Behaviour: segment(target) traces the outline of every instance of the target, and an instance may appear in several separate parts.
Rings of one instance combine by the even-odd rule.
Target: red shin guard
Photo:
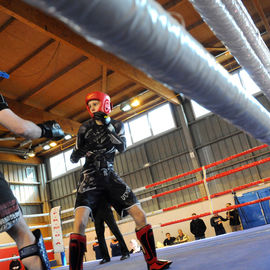
[[[136,235],[141,244],[143,248],[144,257],[147,264],[150,265],[156,262],[157,260],[156,251],[153,233],[152,228],[150,224],[149,224],[147,225],[146,225],[142,228],[140,230],[136,231]]]
[[[148,270],[156,270],[167,269],[170,265],[173,262],[169,261],[165,261],[157,260],[157,258],[155,244],[152,228],[150,224],[148,224],[136,232],[137,237],[141,244],[143,248],[144,257],[148,267]]]
[[[69,269],[72,270],[82,270],[83,268],[83,256],[86,250],[86,236],[79,234],[71,233],[73,234],[70,234],[69,253]]]

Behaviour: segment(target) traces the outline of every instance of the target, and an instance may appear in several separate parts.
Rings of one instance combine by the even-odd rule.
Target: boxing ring
[[[178,266],[182,264],[184,269],[204,269],[209,265],[218,267],[221,269],[233,269],[237,270],[242,269],[267,269],[270,262],[270,258],[267,253],[270,247],[270,225],[263,226],[204,239],[157,249],[160,258],[174,260],[171,269],[182,269]],[[219,165],[223,165],[227,162],[241,157],[245,158],[249,154],[264,150],[268,151],[268,145],[264,144],[215,162],[155,183],[135,189],[135,194],[146,189],[152,189],[165,183],[172,182],[182,177],[200,172],[204,172],[204,179],[199,181],[141,199],[142,207],[144,202],[202,184],[207,187],[208,183],[212,181],[222,181],[222,177],[235,173],[269,162],[270,158],[264,158],[254,162],[208,177],[206,169],[212,168]],[[170,207],[147,213],[147,217],[158,216],[163,213],[183,208],[190,205],[195,205],[202,202],[209,202],[208,206],[209,211],[200,213],[196,216],[184,217],[180,219],[157,224],[152,224],[154,230],[176,224],[189,221],[196,218],[209,216],[215,213],[219,213],[257,203],[270,200],[270,196],[220,209],[214,209],[211,199],[218,197],[234,192],[244,190],[248,188],[270,183],[270,176],[269,178],[259,179],[250,183],[217,193],[208,195],[204,197],[189,201]],[[117,269],[127,267],[131,269],[146,269],[142,253],[131,254],[131,258],[125,261],[120,261],[118,257],[112,258],[111,262],[103,265],[99,265],[99,261],[95,261],[84,262],[84,269]],[[124,232],[122,236],[133,235],[135,237],[133,225],[129,225],[129,231]],[[41,214],[25,215],[26,220],[33,217],[42,216],[50,216],[50,212]],[[52,227],[51,223],[44,225],[30,226],[31,229]],[[119,224],[131,222],[131,218],[126,218],[117,222]],[[0,248],[6,247],[15,246],[15,242],[6,244],[1,244]],[[61,215],[71,212],[75,209],[72,208],[61,211]],[[72,223],[74,219],[62,221],[61,224]],[[94,227],[86,228],[86,233],[94,231]],[[1,258],[0,262],[8,261],[14,258]],[[51,241],[54,237],[45,237],[44,241]],[[87,241],[87,248],[96,241]],[[63,238],[68,239],[70,233],[63,234]],[[48,249],[48,254],[54,253],[54,249]],[[58,269],[68,269],[68,266],[63,266]],[[68,246],[64,246],[65,250],[68,251]],[[110,240],[113,236],[105,238]]]
[[[255,98],[249,95],[232,81],[231,77],[201,45],[189,35],[183,27],[154,1],[117,0],[113,1],[103,0],[80,1],[68,0],[37,0],[24,0],[29,3],[60,19],[75,31],[94,44],[116,55],[141,70],[154,79],[162,83],[177,93],[182,93],[264,143],[270,143],[270,114]],[[206,269],[211,268],[239,270],[269,269],[270,225],[263,226],[219,236],[158,249],[157,252],[160,258],[172,260],[171,269]],[[178,188],[141,199],[141,203],[195,186],[204,185],[206,190],[209,182],[221,179],[226,176],[270,161],[268,157],[215,175],[207,177],[207,169],[267,147],[267,145],[262,145],[222,160],[135,190],[137,192],[170,182],[185,176],[201,172],[204,176],[202,180]],[[208,193],[203,197],[167,208],[147,213],[148,217],[157,215],[180,208],[199,203],[209,201],[209,211],[200,213],[196,216],[183,218],[159,224],[153,224],[153,230],[164,227],[236,208],[240,208],[248,205],[270,200],[270,196],[256,200],[222,209],[213,209],[211,199],[233,192],[257,186],[261,184],[270,182],[270,177],[262,179],[215,194]],[[111,262],[100,266],[98,261],[84,262],[84,269],[117,269],[121,268],[138,269],[147,269],[142,253],[132,254],[130,259],[120,262],[118,257],[112,258]],[[61,211],[61,214],[72,212],[74,208]],[[62,221],[62,224],[72,223],[74,219]],[[118,222],[118,224],[129,222],[128,218]],[[40,226],[34,228],[52,227],[48,224]],[[11,243],[0,246],[5,247],[15,245]],[[0,259],[1,263],[13,258]],[[88,228],[86,232],[94,231],[94,228]],[[134,234],[134,230],[122,235]],[[63,238],[68,238],[70,234],[64,234]],[[29,215],[25,218],[30,218],[38,215]],[[58,269],[68,269],[67,265]],[[53,240],[50,236],[44,240]],[[90,240],[87,245],[95,242]],[[50,213],[43,213],[44,217]],[[48,250],[49,254],[55,250]],[[269,75],[262,79],[267,79]]]
[[[174,270],[194,270],[215,269],[226,270],[230,269],[235,270],[268,270],[270,262],[269,250],[270,246],[270,225],[227,234],[200,240],[157,249],[158,258],[165,258],[173,261],[173,262],[169,269]],[[84,270],[97,270],[95,269],[110,270],[126,269],[133,270],[146,269],[146,265],[144,261],[142,253],[138,253],[132,254],[130,258],[124,261],[119,260],[120,257],[113,257],[110,263],[99,265],[99,261],[86,262],[84,265]],[[68,269],[68,266],[56,268],[60,270]]]

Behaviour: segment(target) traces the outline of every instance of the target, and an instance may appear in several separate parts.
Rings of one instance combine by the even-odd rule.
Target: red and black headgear
[[[88,106],[88,102],[92,100],[99,100],[100,102],[100,106],[98,110],[99,111],[101,111],[107,114],[109,114],[110,113],[112,109],[112,105],[110,99],[110,97],[106,94],[102,92],[96,91],[94,92],[92,92],[86,95],[85,101],[86,103],[86,107],[89,113],[92,118],[94,117],[93,112],[92,114]]]

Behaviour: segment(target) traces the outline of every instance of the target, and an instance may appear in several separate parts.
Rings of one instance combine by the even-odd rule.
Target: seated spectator
[[[119,256],[121,256],[122,255],[121,250],[120,244],[119,243],[116,238],[113,238],[111,241],[110,245],[112,253],[112,257]]]
[[[132,253],[136,253],[141,251],[141,247],[138,243],[136,239],[132,239],[130,240],[130,244],[131,250],[128,252]]]
[[[170,233],[166,233],[166,238],[163,243],[164,246],[173,245],[176,239],[175,237],[171,237]]]
[[[219,216],[216,212],[216,215],[215,213],[211,219],[210,218],[210,223],[212,227],[214,227],[216,235],[226,234],[226,232],[223,226],[222,221],[227,221],[227,219],[226,219],[221,216]]]
[[[203,220],[199,218],[195,218],[197,219],[192,220],[190,224],[190,230],[193,235],[194,235],[195,239],[195,240],[204,239],[205,237],[206,226]],[[198,214],[194,213],[193,212],[192,216],[196,216]]]
[[[230,227],[231,227],[231,231],[233,232],[237,231],[242,230],[241,224],[240,221],[239,214],[237,209],[233,209],[231,210],[227,212],[226,211],[226,216],[229,221]],[[230,207],[231,205],[231,203],[227,203],[226,206],[226,207]]]
[[[176,241],[177,243],[181,243],[188,242],[189,241],[189,237],[185,234],[183,232],[180,228],[178,231],[178,236],[176,237]]]
[[[95,253],[96,259],[96,260],[101,259],[102,259],[102,257],[100,247],[98,241],[97,241],[93,243],[93,249]],[[97,237],[95,237],[95,240],[97,240]]]

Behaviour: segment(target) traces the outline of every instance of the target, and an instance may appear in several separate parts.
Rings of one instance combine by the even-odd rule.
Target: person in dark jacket
[[[108,202],[104,199],[102,199],[99,204],[97,208],[92,212],[98,241],[101,253],[102,259],[100,262],[101,265],[110,261],[110,258],[104,235],[105,229],[104,221],[107,224],[111,231],[117,239],[118,240],[117,242],[119,246],[120,250],[120,255],[122,255],[120,259],[120,260],[124,260],[129,258],[130,257],[128,248],[127,247],[123,237],[117,225],[112,212],[111,207]]]
[[[205,237],[206,226],[203,220],[199,218],[195,218],[197,219],[192,220],[190,224],[190,230],[193,235],[194,235],[196,241],[197,240],[204,239]],[[193,212],[192,216],[196,216],[198,214],[194,213]]]
[[[212,227],[214,227],[216,235],[226,234],[225,227],[224,229],[223,225],[222,221],[227,221],[227,219],[226,219],[221,216],[220,217],[217,213],[210,219],[210,223]]]
[[[232,232],[242,230],[241,224],[240,221],[239,214],[237,209],[233,209],[231,210],[226,212],[226,216],[229,221],[229,222],[231,229]],[[227,208],[231,206],[231,203],[227,203],[226,206]]]

